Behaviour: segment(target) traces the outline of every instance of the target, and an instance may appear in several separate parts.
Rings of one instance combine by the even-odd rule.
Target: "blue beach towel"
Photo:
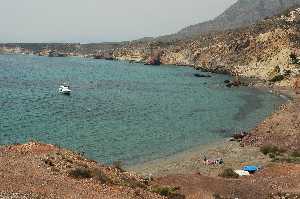
[[[251,172],[255,172],[259,169],[255,166],[244,166],[243,169],[245,171]]]

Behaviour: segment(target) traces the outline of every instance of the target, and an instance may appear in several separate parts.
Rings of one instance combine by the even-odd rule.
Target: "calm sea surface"
[[[271,113],[275,107],[282,103],[283,99],[269,93],[247,88],[226,88],[223,82],[229,76],[212,74],[212,78],[197,78],[193,74],[199,72],[187,67],[167,66],[145,66],[140,64],[76,58],[52,58],[32,56],[10,55],[0,55],[0,144],[23,143],[30,140],[35,140],[55,144],[84,153],[89,157],[105,163],[110,163],[116,160],[120,160],[130,165],[171,155],[199,145],[219,140],[229,135],[235,130],[247,130],[253,127]],[[63,82],[69,82],[73,92],[69,97],[58,93],[58,87]]]

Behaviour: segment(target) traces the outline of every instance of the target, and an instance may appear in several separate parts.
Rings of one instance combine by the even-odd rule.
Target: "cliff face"
[[[189,65],[211,71],[220,72],[226,72],[247,77],[252,77],[270,81],[276,76],[280,76],[280,80],[284,79],[289,81],[299,73],[299,67],[298,60],[300,44],[299,43],[300,34],[298,20],[299,11],[295,11],[284,16],[267,19],[249,27],[237,29],[232,31],[228,31],[200,36],[192,40],[180,40],[173,42],[133,42],[119,49],[115,50],[113,54],[116,59],[140,61],[146,61],[149,56],[156,52],[160,52],[160,61],[164,64]]]

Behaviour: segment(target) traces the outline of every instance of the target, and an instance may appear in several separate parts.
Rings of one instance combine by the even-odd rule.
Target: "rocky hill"
[[[251,78],[255,78],[288,84],[291,84],[291,80],[299,74],[300,27],[299,20],[300,11],[292,9],[286,15],[269,18],[248,27],[197,36],[192,39],[178,40],[171,42],[158,41],[144,42],[132,42],[125,46],[114,51],[114,58],[122,60],[142,61],[146,62],[155,54],[159,54],[160,63],[167,64],[188,65],[210,71],[228,73]]]
[[[209,32],[222,31],[250,25],[256,22],[264,19],[267,17],[273,16],[282,12],[290,7],[300,5],[300,0],[239,0],[219,16],[214,19],[210,21],[189,26],[181,30],[177,34],[173,35],[179,37],[183,37],[192,36],[201,33]]]

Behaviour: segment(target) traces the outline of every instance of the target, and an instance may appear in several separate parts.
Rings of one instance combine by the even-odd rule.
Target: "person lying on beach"
[[[205,165],[220,165],[224,163],[223,159],[222,158],[212,159],[207,159],[205,155],[204,157],[203,162]]]

